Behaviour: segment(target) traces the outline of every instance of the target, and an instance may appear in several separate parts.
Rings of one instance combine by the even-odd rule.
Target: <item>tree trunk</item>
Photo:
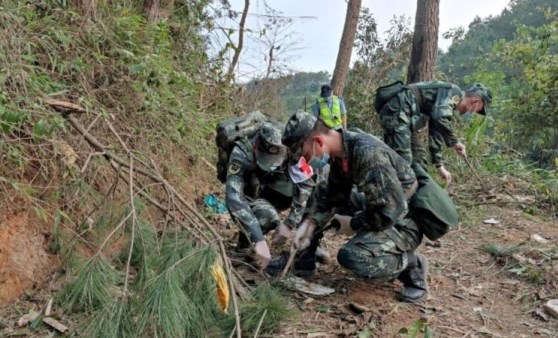
[[[244,7],[239,25],[239,37],[237,46],[233,47],[234,51],[233,57],[227,73],[228,77],[231,78],[234,73],[234,70],[237,64],[243,47],[244,33],[246,20],[250,3],[250,0],[244,0]]]
[[[342,37],[340,42],[338,55],[332,79],[332,85],[333,95],[342,96],[345,83],[348,72],[358,21],[362,0],[349,0],[348,4],[346,17]]]
[[[159,18],[160,13],[161,1],[159,0],[145,0],[144,3],[144,11],[147,16],[148,20],[154,22],[152,21],[157,21]]]
[[[407,83],[413,83],[423,81],[430,81],[434,79],[434,71],[437,53],[437,48],[439,21],[439,4],[440,0],[417,0],[417,9],[415,21],[415,27],[411,57],[407,75]]]

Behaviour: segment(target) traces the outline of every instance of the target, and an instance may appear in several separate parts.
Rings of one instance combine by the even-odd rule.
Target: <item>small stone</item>
[[[538,308],[534,310],[534,315],[545,321],[548,321],[549,319],[549,317],[547,313],[540,308]]]
[[[32,309],[31,309],[28,314],[25,315],[18,319],[17,326],[21,327],[22,326],[26,325],[37,319],[40,315],[40,313]]]
[[[537,234],[533,234],[531,237],[531,240],[541,244],[546,244],[550,241]]]
[[[548,301],[547,302],[547,303],[543,305],[543,307],[547,313],[548,313],[555,318],[557,318],[558,320],[558,299],[552,299]]]
[[[495,219],[496,218],[491,218],[484,220],[483,223],[488,224],[493,224],[491,225],[498,224],[500,223],[500,221]]]

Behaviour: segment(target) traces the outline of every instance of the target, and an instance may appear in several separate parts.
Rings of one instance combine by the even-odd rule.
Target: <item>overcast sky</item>
[[[298,35],[302,49],[293,52],[293,57],[288,64],[289,68],[294,71],[327,71],[331,74],[334,68],[345,18],[347,5],[345,0],[322,0],[318,1],[302,0],[267,0],[268,5],[286,16],[298,17],[303,16],[316,17],[312,19],[295,19],[291,29]],[[439,47],[446,50],[451,42],[442,38],[441,34],[449,30],[461,26],[467,28],[476,16],[483,18],[500,14],[508,4],[510,0],[441,0],[440,7],[440,28]],[[382,34],[388,29],[390,20],[395,16],[405,15],[411,19],[411,28],[414,28],[414,17],[416,13],[416,0],[363,0],[362,7],[368,7],[373,14],[378,25],[378,32]],[[256,50],[256,44],[252,38],[247,40],[247,50],[243,57],[243,62],[240,66],[240,72],[249,75],[251,69],[264,68],[263,55]],[[264,13],[263,0],[252,0],[249,13]],[[233,10],[242,11],[244,0],[229,0]],[[258,23],[258,16],[250,15],[247,20],[248,26],[254,28]]]

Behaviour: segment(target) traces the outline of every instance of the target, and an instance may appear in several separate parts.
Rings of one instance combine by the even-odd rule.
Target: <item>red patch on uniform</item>
[[[304,173],[309,176],[311,176],[313,172],[311,167],[310,167],[303,156],[302,158],[301,156],[299,169]]]
[[[344,158],[342,162],[342,170],[346,173],[350,172],[349,171],[349,163],[348,159]]]

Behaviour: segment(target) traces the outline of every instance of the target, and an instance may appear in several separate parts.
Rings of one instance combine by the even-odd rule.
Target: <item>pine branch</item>
[[[241,303],[241,323],[244,334],[253,336],[257,333],[260,334],[270,334],[276,331],[282,322],[294,314],[293,309],[288,306],[286,301],[283,297],[280,292],[267,283],[262,283],[253,290],[252,299]],[[232,317],[224,317],[220,324],[227,333],[236,326]],[[266,312],[265,320],[262,321],[262,314]]]
[[[63,306],[69,309],[80,309],[86,311],[97,309],[107,303],[112,297],[110,290],[114,288],[120,280],[117,273],[111,265],[107,262],[105,258],[100,255],[94,255],[87,263],[82,265],[78,271],[76,279],[72,282],[68,284],[62,292],[61,298]]]
[[[134,200],[135,200],[134,194],[133,179],[132,175],[133,171],[133,159],[130,155],[129,187],[130,201],[132,212],[131,210],[132,216],[132,229],[130,241],[130,246],[128,258],[126,265],[126,269],[124,285],[123,290],[124,297],[127,297],[129,276],[130,274],[130,269],[132,257],[133,249],[135,241],[135,233],[136,229],[137,217]]]
[[[195,306],[190,300],[181,286],[180,278],[180,274],[173,269],[168,269],[160,275],[149,285],[147,294],[145,300],[141,306],[141,312],[138,321],[138,334],[144,334],[149,327],[148,335],[160,337],[186,337],[203,336],[203,334],[191,335],[186,331],[193,331],[191,326],[195,326],[201,319],[196,316]]]
[[[132,319],[129,300],[125,297],[117,297],[110,301],[104,306],[93,313],[93,315],[85,328],[84,328],[82,336],[94,338],[117,337],[128,338],[137,337],[134,333],[135,324]]]
[[[241,337],[241,329],[238,302],[236,295],[234,279],[235,277],[231,271],[232,267],[226,252],[224,244],[222,239],[216,231],[203,216],[180,195],[172,185],[161,176],[151,170],[145,170],[141,168],[130,168],[133,164],[121,158],[112,152],[85,129],[71,113],[74,112],[85,112],[85,110],[71,103],[65,104],[47,98],[44,102],[56,108],[63,107],[65,110],[62,115],[98,152],[103,152],[105,157],[118,174],[120,167],[128,168],[130,172],[130,180],[133,179],[132,172],[134,171],[150,178],[158,183],[162,183],[167,191],[171,193],[190,214],[204,226],[218,242],[219,251],[222,258],[230,289],[232,290],[232,301],[234,309],[236,321],[236,329],[237,337]],[[119,141],[128,154],[131,160],[133,155],[118,135],[117,136]],[[111,234],[102,245],[105,245]],[[115,133],[114,128],[108,127]],[[205,235],[201,230],[200,232],[204,237]],[[194,226],[197,222],[191,222]]]

